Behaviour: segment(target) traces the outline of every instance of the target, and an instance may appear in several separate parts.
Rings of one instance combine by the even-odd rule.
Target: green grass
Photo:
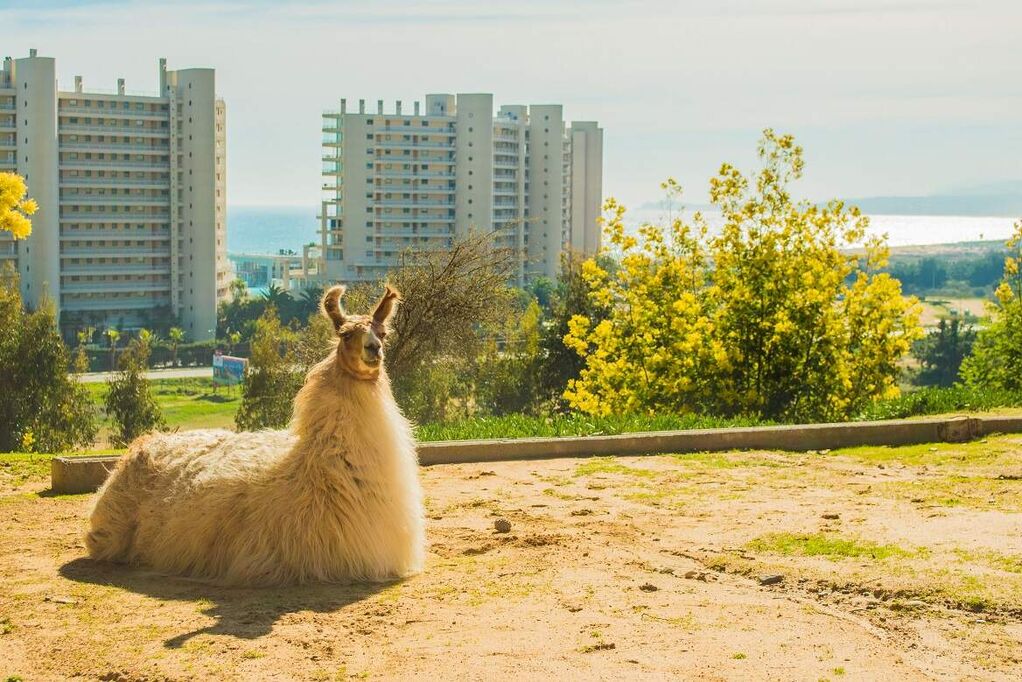
[[[894,463],[914,465],[941,466],[945,465],[966,464],[972,467],[978,465],[1008,465],[1018,463],[1018,444],[1009,438],[995,438],[961,443],[939,443],[898,446],[865,446],[832,450],[830,456],[845,456],[867,464]]]
[[[688,415],[663,414],[654,416],[640,415],[619,415],[608,417],[594,417],[574,413],[547,417],[520,415],[508,415],[497,417],[479,417],[451,423],[433,423],[419,425],[415,432],[420,441],[546,437],[611,435],[633,432],[733,427],[762,425],[766,422],[748,418],[723,418]]]
[[[783,533],[771,533],[748,542],[745,546],[749,551],[790,556],[819,556],[829,558],[871,558],[875,560],[882,560],[893,557],[906,557],[919,555],[922,550],[917,549],[907,550],[891,544],[879,544],[856,538],[846,538],[826,533],[805,534]]]
[[[1022,556],[1012,555],[1008,555],[991,551],[977,551],[958,548],[953,551],[961,560],[968,562],[981,562],[997,570],[1022,575]]]
[[[150,384],[154,396],[162,411],[169,428],[191,429],[206,428],[233,428],[235,414],[240,404],[240,388],[217,387],[215,391],[211,380],[199,378],[153,379]],[[104,409],[108,386],[103,382],[85,384],[97,409],[101,426],[108,429],[110,425]]]
[[[658,476],[657,472],[651,470],[628,466],[617,463],[614,457],[595,457],[577,465],[574,476],[578,477],[599,474],[612,474],[625,475],[643,478],[654,478]]]
[[[963,411],[985,411],[998,408],[1022,406],[1022,395],[989,389],[974,389],[961,386],[954,386],[947,388],[928,387],[905,393],[896,398],[874,402],[855,418],[859,421],[868,421],[905,418],[915,416],[942,414]]]
[[[2,453],[0,457],[0,481],[15,487],[18,487],[31,480],[48,476],[50,472],[50,461],[53,455],[45,454],[23,453]]]
[[[749,417],[725,418],[683,414],[589,416],[572,413],[548,416],[510,415],[495,417],[481,416],[450,423],[429,423],[416,426],[416,437],[423,442],[453,440],[612,435],[637,432],[769,425],[774,423]],[[169,427],[185,429],[206,428],[233,428],[235,415],[241,403],[240,388],[218,388],[214,394],[212,380],[200,378],[154,379],[150,385]],[[891,419],[968,410],[975,411],[1022,405],[1022,397],[987,391],[977,391],[956,387],[948,389],[922,389],[894,399],[876,403],[858,416],[858,420]],[[110,425],[103,408],[107,389],[107,383],[85,383],[96,406],[103,434],[108,433]]]
[[[27,493],[16,492],[24,485],[36,481],[47,480],[51,472],[51,460],[54,454],[38,453],[0,453],[0,498],[9,501]],[[68,453],[64,456],[119,454],[124,450],[96,450],[79,453]],[[12,492],[16,494],[12,497],[7,495]]]
[[[611,435],[647,431],[679,430],[770,425],[774,422],[748,417],[729,418],[700,416],[691,414],[619,415],[595,417],[571,413],[549,416],[508,415],[497,417],[476,417],[452,423],[429,423],[416,426],[416,436],[422,442],[451,440]],[[1022,406],[1022,396],[1003,392],[952,387],[948,388],[924,388],[889,400],[877,401],[856,417],[855,421],[894,419],[967,411],[986,411],[999,408]]]
[[[956,475],[950,475],[906,482],[893,481],[882,485],[880,489],[883,493],[904,500],[914,501],[924,506],[957,507],[964,507],[982,510],[997,510],[1016,513],[1022,512],[1022,490],[1017,481],[1001,480],[991,477]]]

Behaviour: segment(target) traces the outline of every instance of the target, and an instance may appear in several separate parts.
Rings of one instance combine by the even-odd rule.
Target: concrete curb
[[[801,451],[872,445],[894,446],[938,442],[962,442],[994,433],[1022,433],[1022,416],[986,416],[864,422],[636,433],[606,436],[456,441],[425,443],[419,445],[419,459],[422,466],[445,464],[588,457],[607,455],[635,455],[736,450],[772,450]],[[54,493],[69,494],[92,492],[99,487],[116,465],[118,456],[56,457],[52,460],[52,488]]]

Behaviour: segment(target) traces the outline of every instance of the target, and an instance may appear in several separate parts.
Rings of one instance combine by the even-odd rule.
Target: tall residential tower
[[[323,203],[320,217],[325,278],[353,282],[381,279],[404,251],[445,249],[472,230],[498,230],[498,241],[520,254],[517,280],[522,284],[540,275],[556,276],[563,250],[592,255],[600,245],[599,216],[602,198],[602,129],[594,122],[564,122],[561,105],[503,105],[495,115],[492,94],[432,94],[426,96],[424,110],[417,101],[408,113],[399,100],[393,111],[385,114],[382,99],[373,114],[366,111],[365,100],[360,100],[357,111],[348,111],[346,99],[340,102],[340,110],[323,113]]]
[[[159,62],[159,93],[148,95],[128,94],[122,78],[113,92],[84,91],[81,77],[76,77],[73,90],[58,89],[54,59],[38,56],[34,49],[26,59],[5,58],[0,73],[0,171],[15,171],[26,178],[30,197],[39,203],[30,238],[16,243],[0,235],[0,261],[16,260],[25,302],[35,307],[46,296],[57,306],[62,332],[69,337],[84,326],[135,328],[157,324],[176,316],[191,339],[209,339],[215,334],[217,302],[229,294],[229,263],[226,256],[225,106],[216,96],[214,70],[203,68],[167,71],[165,59]]]

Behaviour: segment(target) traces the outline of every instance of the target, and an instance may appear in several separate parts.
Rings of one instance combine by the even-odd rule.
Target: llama
[[[161,573],[183,575],[225,585],[282,585],[315,582],[386,581],[420,572],[425,549],[423,510],[415,444],[409,424],[394,401],[383,362],[382,342],[400,297],[389,285],[372,315],[348,315],[339,304],[345,288],[335,285],[323,295],[322,313],[332,322],[339,339],[327,358],[313,367],[296,398],[292,421],[288,430],[239,433],[219,429],[145,435],[135,441],[98,494],[85,542],[91,558],[149,567]]]

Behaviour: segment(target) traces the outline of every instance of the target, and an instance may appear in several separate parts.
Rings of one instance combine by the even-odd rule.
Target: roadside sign
[[[247,365],[248,360],[244,358],[229,356],[216,352],[213,357],[213,379],[214,383],[222,385],[236,385],[242,383]]]

